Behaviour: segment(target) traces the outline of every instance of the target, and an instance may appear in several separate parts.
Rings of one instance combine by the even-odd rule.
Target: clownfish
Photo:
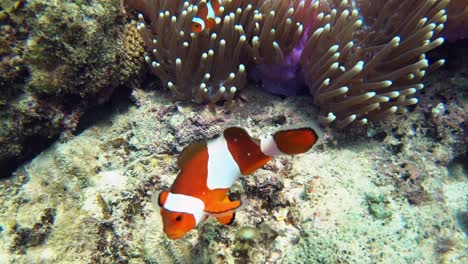
[[[213,28],[216,24],[217,14],[218,16],[219,10],[221,5],[220,4],[221,0],[210,0],[207,4],[206,1],[201,1],[198,7],[198,11],[196,16],[192,20],[192,32],[199,33],[205,30],[205,29],[209,29]]]
[[[207,141],[200,141],[193,143],[184,149],[179,156],[177,164],[180,171],[170,189],[153,196],[153,202],[159,205],[163,223],[163,229],[168,238],[177,239],[181,237],[211,216],[216,218],[221,224],[231,224],[234,220],[236,211],[243,203],[239,200],[231,200],[228,195],[229,189],[239,176],[251,174],[268,162],[272,157],[286,154],[290,155],[307,152],[316,143],[319,138],[318,130],[308,126],[296,128],[279,130],[273,134],[259,140],[250,137],[247,131],[239,127],[230,127],[224,130],[223,134],[214,139]]]

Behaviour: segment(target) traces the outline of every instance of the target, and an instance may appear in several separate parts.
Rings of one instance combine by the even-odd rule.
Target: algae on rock
[[[0,165],[8,169],[0,172],[0,177],[8,177],[18,164],[29,158],[49,144],[62,132],[71,133],[76,128],[81,117],[92,106],[106,102],[118,87],[126,84],[139,73],[143,64],[142,51],[139,35],[134,32],[132,24],[125,25],[119,9],[119,0],[91,1],[66,1],[30,0],[28,1],[0,1],[0,20],[6,23],[0,29],[0,54],[2,58],[0,68]]]
[[[30,23],[35,27],[27,44],[26,57],[31,74],[31,79],[28,89],[34,92],[53,94],[77,94],[83,97],[101,92],[105,89],[111,89],[117,85],[119,80],[119,58],[123,48],[116,44],[116,37],[121,29],[118,25],[119,17],[118,1],[73,1],[60,1],[32,0],[27,7],[38,16]]]

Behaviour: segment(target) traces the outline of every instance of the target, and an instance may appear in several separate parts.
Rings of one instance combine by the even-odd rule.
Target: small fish
[[[219,10],[221,5],[220,4],[221,0],[210,0],[207,4],[206,1],[201,1],[198,7],[198,11],[196,16],[192,20],[192,31],[196,33],[200,33],[206,29],[210,29],[215,26],[218,18]]]
[[[239,209],[243,203],[239,200],[231,200],[228,195],[229,189],[239,176],[251,174],[268,162],[272,157],[286,154],[291,155],[307,152],[316,143],[319,138],[318,130],[308,126],[302,126],[297,128],[283,129],[278,131],[273,134],[259,140],[250,137],[247,131],[239,127],[230,127],[224,130],[223,134],[216,138],[208,141],[201,141],[193,143],[184,149],[178,158],[178,166],[180,171],[170,190],[163,191],[157,196],[153,196],[153,202],[159,205],[165,233],[171,239],[179,239],[209,217],[215,217],[221,224],[231,224],[235,217],[235,211]]]

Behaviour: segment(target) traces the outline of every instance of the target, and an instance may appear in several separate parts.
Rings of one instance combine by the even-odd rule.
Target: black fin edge
[[[237,213],[233,212],[231,220],[226,224],[228,225],[232,225],[234,222],[236,214]]]

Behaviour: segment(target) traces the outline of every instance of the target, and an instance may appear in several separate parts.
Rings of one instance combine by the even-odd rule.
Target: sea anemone
[[[149,54],[145,56],[145,60],[149,63],[152,70],[173,93],[179,98],[185,100],[192,99],[197,102],[208,100],[214,102],[222,98],[230,99],[238,89],[243,87],[246,79],[245,66],[240,61],[240,54],[246,40],[242,33],[234,27],[235,20],[240,18],[234,13],[225,16],[219,24],[216,31],[210,34],[197,34],[190,32],[192,18],[196,15],[197,7],[188,2],[178,1],[147,1],[150,12],[146,24],[144,16],[140,14],[138,29],[144,41]]]
[[[405,111],[405,107],[416,104],[418,100],[415,94],[425,86],[420,81],[427,73],[442,65],[445,60],[440,60],[431,64],[424,54],[443,43],[445,39],[438,36],[447,17],[444,8],[448,1],[425,0],[387,1],[379,0],[354,2],[344,0],[337,4],[330,0],[325,11],[318,14],[316,23],[304,49],[301,57],[305,78],[315,103],[321,110],[321,122],[334,125],[341,129],[356,120],[364,124],[370,121],[378,120],[397,112]]]
[[[282,64],[287,56],[292,52],[296,44],[304,34],[304,28],[311,23],[310,16],[312,9],[318,7],[310,0],[292,0],[288,1],[258,0],[250,1],[228,0],[223,1],[218,15],[219,21],[213,28],[197,34],[191,31],[191,23],[198,10],[197,1],[167,0],[148,0],[144,1],[126,0],[126,5],[138,11],[138,29],[144,41],[148,53],[145,57],[155,75],[159,77],[164,85],[168,88],[180,99],[198,102],[215,102],[222,99],[230,100],[237,91],[243,88],[246,82],[246,64]]]
[[[179,99],[213,103],[224,99],[229,100],[245,86],[248,70],[250,78],[262,82],[266,89],[272,92],[286,95],[299,94],[306,85],[316,104],[321,110],[320,122],[342,128],[357,120],[363,123],[378,120],[398,112],[404,112],[406,107],[418,103],[416,93],[423,88],[422,79],[425,75],[443,64],[444,59],[431,63],[424,54],[445,42],[440,33],[447,19],[445,8],[449,0],[404,0],[398,1],[370,0],[342,1],[300,0],[250,0],[224,0],[219,11],[217,24],[212,28],[195,34],[191,29],[192,18],[197,14],[199,1],[165,0],[126,0],[124,4],[138,12],[138,29],[144,41],[147,53],[145,58],[153,72]]]
[[[305,89],[305,84],[300,64],[300,58],[307,39],[310,26],[314,23],[316,14],[319,7],[320,1],[299,0],[292,3],[293,7],[288,10],[285,5],[281,6],[278,10],[285,12],[287,9],[291,14],[295,9],[297,11],[294,16],[294,20],[287,19],[286,24],[276,23],[276,28],[284,32],[288,32],[292,25],[296,24],[295,33],[280,38],[280,40],[288,43],[280,43],[287,48],[282,52],[270,57],[275,59],[264,60],[259,63],[258,61],[249,68],[249,77],[253,80],[261,83],[263,89],[272,93],[282,95],[296,95],[304,93]],[[269,47],[265,47],[262,49],[271,51],[276,43],[268,43]],[[276,1],[286,3],[289,1]]]
[[[468,38],[468,4],[466,0],[451,0],[447,7],[448,20],[446,26],[444,30],[444,34],[449,40],[453,41],[459,39],[463,39]]]

